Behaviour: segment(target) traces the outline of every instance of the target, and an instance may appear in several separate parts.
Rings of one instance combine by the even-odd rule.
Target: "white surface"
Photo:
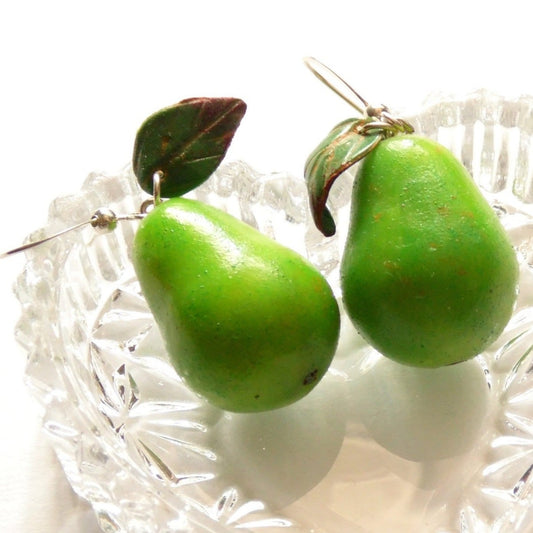
[[[116,171],[129,161],[136,129],[151,112],[190,96],[241,96],[248,104],[248,112],[232,144],[228,159],[243,158],[262,171],[286,170],[300,175],[307,155],[336,122],[353,114],[349,107],[310,75],[300,59],[311,54],[333,67],[372,103],[387,103],[393,110],[414,107],[431,91],[460,92],[482,87],[508,95],[533,94],[533,75],[531,67],[530,17],[525,2],[462,2],[448,0],[439,7],[429,1],[303,1],[271,0],[262,4],[248,1],[113,1],[69,2],[34,0],[2,3],[0,10],[0,142],[4,203],[0,213],[0,252],[18,245],[26,234],[45,223],[48,205],[56,196],[76,191],[90,170]],[[39,427],[38,409],[23,384],[24,356],[12,337],[19,310],[10,289],[24,262],[19,256],[0,260],[1,338],[5,349],[0,360],[0,407],[3,430],[0,442],[0,521],[3,531],[18,533],[98,532],[91,510],[72,493]]]

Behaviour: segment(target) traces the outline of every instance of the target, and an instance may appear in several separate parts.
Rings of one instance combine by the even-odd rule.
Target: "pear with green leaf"
[[[314,60],[308,63],[321,79],[332,79],[331,88],[353,91],[349,95],[363,104],[362,116],[339,124],[308,158],[306,175],[314,218],[319,229],[327,236],[335,232],[334,221],[326,206],[327,196],[334,181],[341,172],[360,161],[353,185],[350,223],[340,270],[343,301],[347,313],[356,328],[369,343],[385,356],[404,364],[422,367],[439,367],[470,359],[483,351],[498,338],[510,319],[517,294],[518,268],[516,254],[502,225],[465,168],[450,151],[434,141],[414,134],[409,123],[392,116],[385,107],[374,108],[325,67]]]
[[[176,197],[158,203],[156,193],[156,205],[142,221],[135,236],[132,259],[143,293],[158,325],[171,361],[177,372],[191,388],[214,405],[229,411],[250,412],[275,409],[292,403],[309,393],[326,373],[336,349],[339,333],[339,310],[331,289],[322,275],[304,258],[221,210],[192,199]],[[244,111],[241,101],[234,99],[195,99],[161,112],[150,118],[139,131],[134,156],[134,170],[147,190],[154,173],[161,177],[161,194],[170,196],[183,194],[207,178],[221,159]]]

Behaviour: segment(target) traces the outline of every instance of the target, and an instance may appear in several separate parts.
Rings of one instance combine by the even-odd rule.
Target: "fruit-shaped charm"
[[[310,392],[326,373],[336,350],[340,331],[340,312],[332,290],[320,272],[300,255],[265,236],[252,227],[222,211],[195,200],[179,198],[209,178],[222,160],[246,109],[245,102],[236,98],[190,98],[163,109],[149,117],[138,130],[133,151],[133,169],[140,187],[153,196],[142,203],[139,212],[119,216],[107,208],[97,210],[91,219],[53,235],[18,247],[0,256],[7,257],[89,224],[99,231],[114,230],[119,220],[141,220],[131,251],[133,264],[143,293],[161,333],[171,361],[179,374],[192,389],[219,408],[239,412],[254,412],[274,409],[293,403]]]
[[[433,141],[413,134],[409,124],[390,115],[385,107],[372,108],[354,92],[366,108],[362,118],[345,121],[311,154],[305,169],[314,217],[318,227],[328,236],[335,232],[334,222],[325,205],[329,189],[337,176],[354,163],[361,161],[353,186],[350,225],[341,265],[341,287],[345,309],[356,328],[368,342],[384,355],[404,364],[423,367],[438,367],[464,361],[482,352],[500,335],[511,316],[517,292],[518,270],[516,255],[500,221],[463,166],[450,151]]]
[[[298,254],[268,238],[250,226],[222,211],[195,200],[179,197],[204,182],[220,163],[246,109],[244,102],[234,98],[193,98],[162,110],[147,119],[138,132],[133,153],[133,167],[141,186],[148,192],[153,191],[153,209],[147,213],[140,224],[133,243],[132,260],[143,293],[161,333],[171,361],[178,373],[191,388],[214,405],[226,410],[241,412],[265,411],[290,404],[310,392],[326,372],[336,350],[340,326],[339,308],[330,288],[321,273]],[[161,195],[172,198],[161,202]]]
[[[172,362],[180,375],[190,387],[214,405],[230,411],[247,412],[267,410],[290,404],[307,394],[326,372],[336,349],[339,331],[339,313],[337,303],[327,282],[315,268],[295,252],[280,245],[246,224],[215,208],[191,199],[174,198],[157,205],[142,221],[134,239],[132,260],[145,297],[159,327]]]
[[[362,335],[381,353],[408,365],[436,367],[466,360],[480,353],[499,336],[510,318],[515,300],[518,271],[515,253],[501,224],[465,169],[448,149],[428,139],[412,135],[397,135],[384,140],[363,159],[357,173],[353,190],[350,227],[341,265],[341,285],[346,311]]]

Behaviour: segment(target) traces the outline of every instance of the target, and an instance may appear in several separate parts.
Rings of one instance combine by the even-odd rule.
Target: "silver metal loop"
[[[62,236],[67,233],[83,228],[85,226],[90,225],[99,232],[106,232],[114,230],[116,228],[118,221],[132,220],[136,220],[144,218],[145,214],[141,212],[123,215],[116,215],[113,211],[108,208],[99,208],[90,219],[60,231],[54,234],[35,241],[30,242],[1,254],[0,259],[2,259],[30,249]]]
[[[149,212],[150,208],[154,207],[154,199],[152,198],[148,198],[141,204],[140,211],[141,214],[145,215]]]
[[[163,172],[159,170],[153,174],[153,194],[151,198],[147,198],[141,205],[140,210],[140,214],[145,215],[154,207],[158,205],[162,202],[161,195],[161,182],[164,176]]]
[[[377,121],[367,122],[357,127],[357,132],[363,135],[373,133],[377,131],[382,133],[386,135],[396,133],[398,130],[394,125],[384,121],[376,120]]]
[[[153,202],[154,206],[161,204],[161,181],[163,180],[164,174],[160,169],[154,173],[153,178]]]
[[[307,57],[303,59],[306,65],[320,80],[359,112],[363,116],[368,118],[377,119],[361,126],[359,130],[362,133],[368,133],[379,128],[385,136],[397,133],[412,133],[414,129],[411,124],[403,119],[392,116],[386,106],[382,105],[378,107],[371,106],[367,101],[344,80],[328,67],[313,57]]]
[[[303,59],[306,65],[313,73],[321,81],[354,108],[362,115],[364,115],[366,109],[369,105],[367,101],[358,93],[344,80],[328,67],[313,57],[307,57]],[[358,104],[361,103],[362,107]]]
[[[97,209],[90,219],[65,229],[59,232],[36,241],[30,242],[1,254],[0,259],[22,252],[47,242],[70,232],[81,228],[87,225],[91,225],[95,230],[101,233],[115,230],[118,221],[137,220],[144,218],[152,206],[156,206],[161,203],[161,182],[164,175],[162,171],[156,171],[153,176],[153,197],[146,200],[141,204],[139,212],[123,215],[117,215],[109,208],[105,207]]]

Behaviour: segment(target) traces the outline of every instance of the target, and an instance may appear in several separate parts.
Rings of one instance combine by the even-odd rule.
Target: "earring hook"
[[[362,116],[371,120],[361,125],[358,131],[362,134],[378,130],[385,136],[389,136],[399,132],[406,133],[412,133],[414,130],[413,126],[404,119],[392,116],[387,107],[383,105],[376,107],[371,105],[354,89],[343,79],[331,69],[313,57],[306,57],[303,62],[315,75],[319,79],[339,96],[358,111]]]
[[[54,234],[35,241],[30,242],[0,254],[1,259],[14,255],[45,243],[68,233],[82,228],[90,224],[98,232],[111,231],[115,229],[119,221],[139,220],[145,217],[149,206],[156,206],[162,201],[161,196],[161,180],[164,174],[160,171],[156,171],[153,177],[153,197],[144,201],[138,213],[118,215],[109,208],[100,208],[96,210],[90,219],[77,224],[62,230]]]
[[[304,57],[304,64],[311,70],[316,77],[354,108],[362,115],[366,115],[366,110],[370,107],[367,101],[343,79],[331,69],[313,57]],[[363,107],[358,104],[361,103]]]
[[[27,250],[45,243],[61,236],[65,234],[82,228],[85,226],[90,225],[98,231],[112,231],[116,226],[118,221],[142,219],[145,215],[142,213],[136,213],[125,215],[117,215],[111,210],[107,208],[99,208],[90,219],[69,227],[54,234],[35,241],[30,242],[8,251],[0,254],[0,259],[8,257]]]

